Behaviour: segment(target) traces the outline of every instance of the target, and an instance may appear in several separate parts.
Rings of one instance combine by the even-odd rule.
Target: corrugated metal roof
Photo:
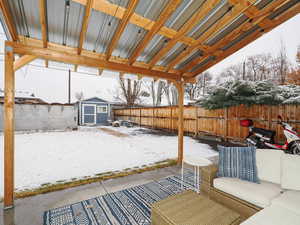
[[[128,24],[126,27],[125,31],[122,34],[117,46],[113,52],[112,56],[119,56],[123,58],[129,58],[132,53],[136,48],[139,43],[144,37],[147,33],[148,31],[142,28],[132,24]]]
[[[136,13],[142,16],[151,20],[157,20],[157,19],[169,1],[169,0],[140,0],[136,9],[135,8],[135,13]],[[170,0],[171,1],[173,0]]]
[[[83,48],[88,50],[95,51],[100,53],[104,53],[109,44],[112,37],[113,36],[118,25],[120,20],[115,17],[108,15],[98,11],[92,10],[92,11],[88,28],[86,35],[86,40],[83,46]]]
[[[166,66],[168,64],[173,60],[181,53],[187,48],[187,45],[181,43],[177,43],[167,54],[163,57],[162,58],[157,64],[162,66]]]
[[[213,25],[227,13],[230,11],[231,7],[230,3],[229,5],[225,0],[221,0],[219,4],[210,11],[208,15],[203,18],[199,23],[194,26],[192,30],[188,33],[188,36],[195,38],[193,39],[198,39],[203,33]]]
[[[298,3],[299,3],[299,0],[293,0],[289,2],[273,12],[272,12],[270,16],[267,17],[272,20],[279,16],[280,15],[284,12]]]
[[[39,10],[35,10],[37,9],[37,1],[35,0],[10,0],[8,1],[12,14],[13,18],[14,18],[18,34],[25,36],[34,38],[39,39],[41,39],[41,31],[39,15]]]
[[[85,11],[85,6],[75,2],[70,1],[69,8],[66,0],[47,0],[47,6],[48,12],[55,12],[55,16],[51,13],[47,15],[48,25],[48,38],[50,42],[68,45],[66,46],[76,47],[78,46],[79,38],[83,19]]]
[[[165,26],[166,26],[173,29],[178,30],[189,20],[192,16],[202,5],[205,1],[206,0],[183,0],[179,7],[178,7],[172,15],[167,21],[165,24]]]
[[[144,50],[142,54],[138,57],[138,61],[148,62],[157,54],[159,50],[163,48],[163,47],[170,39],[158,34],[156,34],[153,39],[152,39]]]
[[[216,57],[214,56],[210,56],[204,60],[197,65],[192,68],[189,72],[194,72],[196,71],[207,64],[208,63],[216,59]]]
[[[175,69],[179,69],[179,70],[183,68],[186,65],[192,61],[196,58],[200,56],[203,56],[203,52],[200,50],[196,50],[194,51],[184,60],[182,62],[175,66]]]

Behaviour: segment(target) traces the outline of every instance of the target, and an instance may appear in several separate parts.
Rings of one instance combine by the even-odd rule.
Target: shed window
[[[97,113],[107,113],[107,106],[97,106]]]

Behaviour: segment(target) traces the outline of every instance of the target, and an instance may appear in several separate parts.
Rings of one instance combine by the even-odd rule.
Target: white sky
[[[295,62],[295,58],[297,47],[300,43],[300,15],[298,15],[263,36],[213,67],[209,70],[213,73],[219,73],[222,69],[231,65],[243,61],[248,56],[261,53],[279,54],[281,39],[285,45],[288,55],[288,56],[292,62]],[[16,72],[16,90],[27,91],[33,92],[37,96],[49,102],[59,102],[63,103],[67,102],[68,96],[68,91],[67,87],[68,83],[68,72],[53,69],[41,68],[28,65]],[[82,91],[85,98],[96,96],[109,100],[113,100],[111,93],[116,87],[118,84],[117,79],[113,78],[116,73],[105,71],[101,77],[72,72],[72,78],[71,91],[72,101],[75,101],[75,93]],[[3,74],[4,69],[3,64],[4,35],[0,35],[1,41],[0,46],[0,50],[2,54],[0,64],[0,88],[3,88]]]

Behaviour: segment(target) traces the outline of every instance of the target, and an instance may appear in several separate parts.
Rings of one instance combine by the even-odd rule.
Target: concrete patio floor
[[[113,179],[81,186],[77,187],[35,196],[16,200],[14,209],[3,211],[3,203],[0,203],[0,225],[43,225],[43,215],[44,211],[88,199],[108,193],[117,191],[161,179],[162,178],[180,173],[180,166],[173,166],[165,168],[132,175],[120,178]]]

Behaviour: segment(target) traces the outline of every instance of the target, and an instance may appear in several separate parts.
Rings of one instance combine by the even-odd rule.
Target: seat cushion
[[[287,190],[289,191],[285,191],[284,193],[272,200],[272,205],[277,205],[287,209],[295,212],[295,213],[300,215],[300,191],[293,191]]]
[[[300,191],[300,156],[298,155],[284,154],[282,158],[282,163],[281,184],[282,188],[287,189],[295,190]]]
[[[263,208],[269,206],[274,198],[280,195],[281,189],[280,185],[269,182],[261,181],[261,183],[259,184],[241,180],[236,178],[230,178],[224,177],[222,178],[218,178],[214,179],[213,184],[215,188],[222,191],[232,195],[255,205]]]
[[[279,206],[277,205],[272,205],[260,211],[246,220],[240,225],[299,225],[300,223],[300,216],[299,214],[295,214],[294,212],[287,209]]]
[[[281,182],[281,160],[282,156],[284,153],[283,151],[266,149],[257,149],[256,152],[256,161],[258,177],[261,180],[268,181],[274,183],[280,184]]]

